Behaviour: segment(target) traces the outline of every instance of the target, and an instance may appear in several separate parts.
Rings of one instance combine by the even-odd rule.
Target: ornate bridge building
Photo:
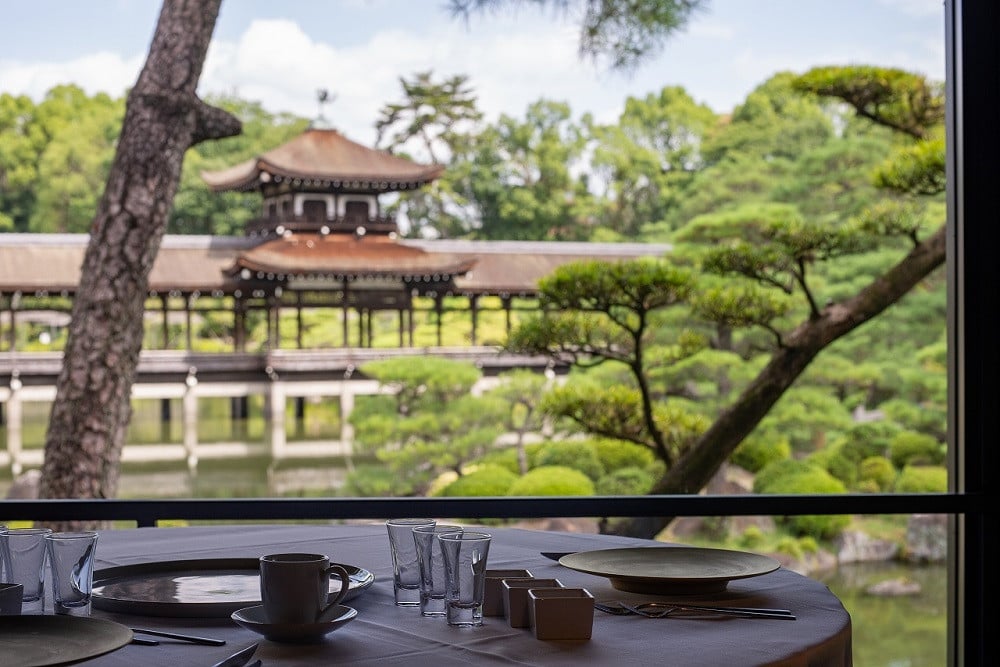
[[[381,313],[393,314],[398,332],[391,344],[401,348],[445,344],[444,326],[462,327],[461,334],[448,337],[465,345],[500,344],[497,340],[481,341],[479,318],[484,311],[501,311],[508,331],[515,311],[536,309],[537,281],[561,264],[582,258],[615,260],[666,253],[668,246],[655,244],[417,240],[400,238],[396,219],[383,211],[383,195],[421,188],[440,176],[444,167],[417,163],[355,143],[336,130],[312,127],[287,143],[222,171],[203,173],[203,179],[213,191],[255,191],[261,194],[260,215],[248,223],[243,237],[165,236],[150,277],[148,316],[160,320],[159,335],[147,335],[146,349],[192,349],[195,316],[227,320],[225,341],[232,352],[248,351],[248,318],[264,316],[267,323],[265,350],[316,348],[304,339],[303,312],[328,310],[340,316],[340,340],[320,345],[363,348],[390,344],[376,342],[372,318]],[[40,347],[68,318],[88,237],[84,235],[0,234],[0,352]],[[414,340],[415,318],[422,316],[435,323],[433,340]],[[445,316],[456,311],[464,315],[458,320]]]

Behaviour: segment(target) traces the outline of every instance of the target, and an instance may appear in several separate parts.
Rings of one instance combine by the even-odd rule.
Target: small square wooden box
[[[530,627],[528,607],[528,588],[562,587],[562,583],[558,579],[548,578],[507,578],[500,581],[503,590],[504,610],[509,626],[513,628],[526,628]]]
[[[554,588],[532,588],[527,590],[528,597],[529,619],[535,638],[541,640],[582,640],[591,638],[594,614],[594,598],[586,589],[578,588],[552,587]]]
[[[504,616],[503,590],[500,582],[505,578],[532,578],[531,572],[526,569],[486,569],[485,574],[485,584],[483,610],[483,616]]]

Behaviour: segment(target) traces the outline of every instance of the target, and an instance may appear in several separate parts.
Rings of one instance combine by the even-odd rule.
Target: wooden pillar
[[[435,293],[434,297],[435,301],[435,310],[437,318],[436,325],[436,334],[437,346],[441,347],[443,343],[442,331],[443,323],[443,297],[439,294]]]
[[[350,347],[349,336],[349,304],[348,283],[345,279],[343,283],[342,322],[342,347]]]
[[[296,292],[296,339],[297,349],[303,349],[303,327],[302,304],[302,292]]]
[[[17,337],[16,314],[16,309],[14,306],[12,300],[9,312],[10,317],[9,344],[9,349],[12,353],[17,350]]]
[[[507,336],[511,333],[512,326],[511,315],[511,305],[512,299],[506,295],[502,295],[501,298],[502,303],[505,313],[505,325]]]
[[[234,347],[234,352],[245,352],[246,346],[245,334],[246,318],[246,305],[241,295],[234,294],[233,311],[233,325]]]
[[[478,295],[470,295],[469,299],[471,326],[471,345],[475,346],[477,342],[478,306]]]
[[[271,348],[276,350],[281,348],[280,319],[281,304],[280,303],[280,297],[275,296],[270,299],[269,300],[272,306],[270,309],[271,315],[273,318],[273,339],[274,343]]]
[[[414,310],[411,302],[410,308],[408,310],[408,345],[411,349],[414,345]]]
[[[295,396],[294,401],[295,429],[297,437],[302,438],[305,434],[305,406],[306,402],[304,396]]]
[[[398,347],[403,349],[404,345],[404,339],[405,317],[405,310],[401,308],[397,311],[398,313]]]
[[[169,323],[168,319],[169,307],[169,295],[165,294],[160,296],[161,302],[162,319],[161,330],[162,338],[161,345],[161,349],[168,349],[169,337]]]
[[[230,397],[230,429],[232,437],[236,440],[241,440],[246,437],[247,431],[248,405],[248,397],[244,395]]]
[[[193,301],[196,298],[195,294],[190,294],[185,300],[185,320],[186,350],[190,352],[193,348],[192,343],[192,320],[191,309]]]
[[[172,419],[172,406],[169,398],[160,398],[160,436],[161,442],[169,442],[170,438],[170,427]]]
[[[366,347],[371,348],[373,345],[373,309],[370,308],[365,311],[366,329]]]

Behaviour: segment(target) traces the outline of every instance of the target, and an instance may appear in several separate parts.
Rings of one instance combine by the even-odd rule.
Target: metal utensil
[[[715,616],[719,615],[746,618],[767,618],[787,620],[796,620],[796,618],[785,610],[780,610],[776,612],[770,612],[753,611],[741,608],[715,607],[707,607],[650,602],[633,605],[618,603],[623,607],[636,614],[650,618],[666,618],[678,612],[689,612],[689,615],[702,616]]]
[[[212,667],[244,667],[250,660],[260,643],[255,643],[212,665]]]
[[[733,607],[718,607],[660,602],[651,602],[631,604],[619,601],[613,604],[595,602],[594,609],[614,615],[628,615],[633,614],[651,618],[663,618],[682,611],[692,612],[697,615],[730,615],[739,617],[760,618],[776,618],[788,620],[796,620],[789,610],[781,609]]]
[[[132,627],[132,631],[136,633],[173,639],[198,644],[214,646],[221,646],[226,644],[226,640],[213,638],[190,635],[149,629],[138,628]]]

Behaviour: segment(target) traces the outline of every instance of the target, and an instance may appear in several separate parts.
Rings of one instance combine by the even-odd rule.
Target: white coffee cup
[[[331,564],[328,557],[320,554],[300,553],[280,553],[260,556],[260,588],[265,615],[269,623],[290,623],[295,624],[314,623],[328,610],[341,602],[348,593],[350,581],[348,572],[341,565]],[[341,587],[334,599],[329,601],[329,578],[332,573],[341,579]]]

